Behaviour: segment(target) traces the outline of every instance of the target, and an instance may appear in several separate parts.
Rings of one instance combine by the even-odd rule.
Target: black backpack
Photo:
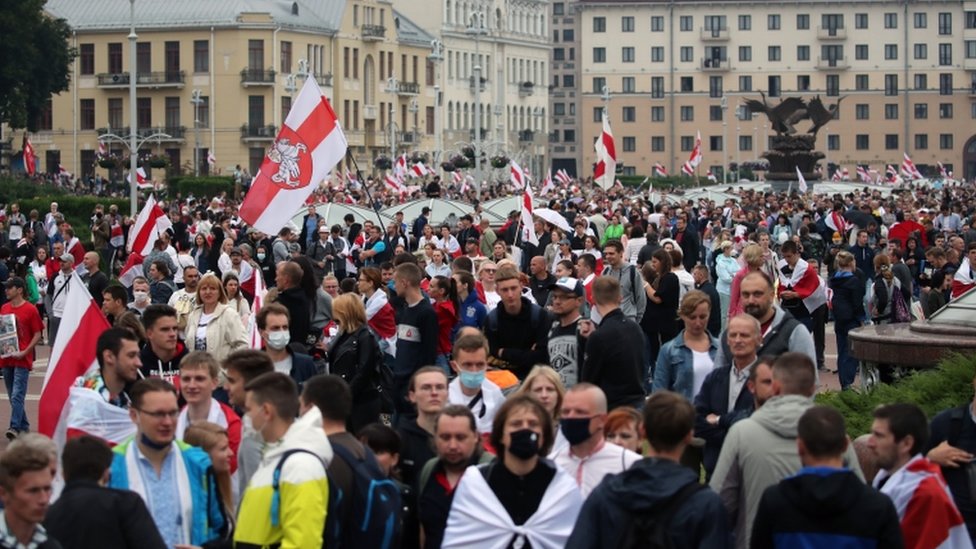
[[[689,498],[706,487],[694,481],[687,484],[665,501],[661,502],[648,512],[634,513],[630,523],[619,547],[623,549],[671,549],[675,548],[670,535],[671,529],[670,524],[675,514]]]

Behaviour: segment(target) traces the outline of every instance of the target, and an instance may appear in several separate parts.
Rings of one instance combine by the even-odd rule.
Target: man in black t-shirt
[[[141,366],[140,370],[142,377],[159,377],[169,382],[179,389],[179,366],[182,359],[187,353],[185,345],[179,341],[178,334],[177,314],[175,308],[161,304],[154,304],[147,307],[142,316],[142,323],[146,331],[147,341],[140,353]]]
[[[529,286],[533,297],[538,305],[543,307],[547,304],[549,293],[549,289],[556,280],[556,277],[548,270],[545,260],[542,256],[536,256],[531,258],[529,266],[530,274],[530,281]]]
[[[563,384],[567,389],[577,383],[580,369],[584,359],[585,346],[586,340],[579,335],[579,325],[582,319],[580,311],[584,298],[584,287],[579,279],[563,277],[550,285],[551,311],[556,318],[549,331],[547,346],[551,365],[559,374]]]

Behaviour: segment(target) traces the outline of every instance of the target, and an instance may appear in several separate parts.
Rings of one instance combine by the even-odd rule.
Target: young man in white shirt
[[[497,409],[506,400],[498,386],[485,378],[488,366],[488,341],[481,333],[460,335],[454,345],[451,367],[459,375],[449,384],[448,393],[449,403],[463,405],[469,408],[474,415],[480,436],[486,441],[492,430],[492,423]]]

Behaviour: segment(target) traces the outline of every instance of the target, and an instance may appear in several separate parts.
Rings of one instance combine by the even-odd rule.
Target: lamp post
[[[136,64],[137,50],[137,35],[135,31],[134,0],[130,0],[130,32],[128,36],[130,47],[129,83],[130,133],[129,139],[130,161],[130,215],[134,218],[137,214],[138,197],[137,188],[137,179],[136,175],[138,167],[137,124],[137,101],[136,92],[137,70]]]
[[[194,175],[199,176],[200,168],[199,170],[200,158],[199,149],[200,145],[199,136],[199,129],[200,125],[199,114],[199,108],[203,101],[201,95],[201,90],[195,88],[192,92],[190,101],[193,105],[194,113],[194,132],[195,136],[194,155]]]
[[[427,57],[434,65],[435,76],[434,77],[434,102],[435,106],[434,115],[435,149],[433,157],[435,165],[439,164],[440,158],[443,148],[442,143],[440,88],[439,83],[440,79],[437,70],[438,66],[444,59],[444,44],[439,40],[435,39],[431,41],[431,52]]]
[[[407,110],[412,115],[413,140],[416,148],[419,149],[418,136],[417,114],[419,111],[419,107],[418,100],[415,98],[410,101],[409,106]]]
[[[396,158],[396,137],[395,132],[396,128],[394,120],[395,110],[394,105],[396,104],[391,100],[389,110],[389,134],[390,156],[391,160]],[[398,91],[399,82],[395,76],[387,79],[387,85],[385,89],[386,92],[396,95]]]
[[[727,96],[723,95],[720,102],[722,113],[723,136],[722,149],[723,163],[722,167],[723,177],[723,183],[728,184],[728,150],[727,139],[728,135],[727,131],[728,127],[727,115],[728,109],[728,101]]]
[[[481,68],[479,38],[487,33],[484,23],[484,15],[481,11],[470,15],[466,34],[474,36],[475,43],[475,55],[473,69],[472,86],[475,96],[474,116],[475,134],[473,141],[475,152],[475,186],[477,194],[481,196],[481,182],[482,178],[480,154],[481,150],[481,96],[480,92],[481,82]]]

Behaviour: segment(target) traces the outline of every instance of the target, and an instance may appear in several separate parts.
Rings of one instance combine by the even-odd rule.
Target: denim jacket
[[[683,395],[691,402],[694,398],[694,356],[692,350],[684,344],[684,330],[673,339],[664,344],[659,352],[654,373],[652,391],[669,390]],[[718,340],[714,337],[710,337],[709,355],[714,361],[719,345]]]

